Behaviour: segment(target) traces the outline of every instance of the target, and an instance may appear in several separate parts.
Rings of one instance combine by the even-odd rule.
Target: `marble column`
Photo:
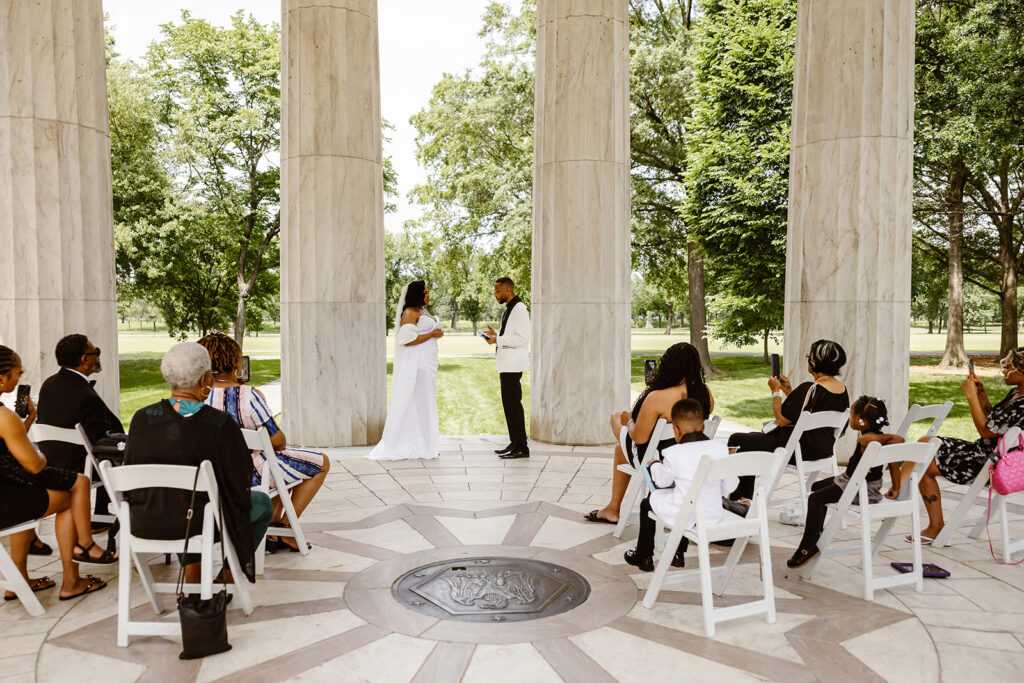
[[[843,344],[849,359],[842,376],[853,398],[866,393],[884,397],[897,421],[906,411],[908,395],[913,147],[915,4],[913,0],[799,0],[791,156],[785,321],[785,369],[806,380],[806,353],[812,340],[831,338]]]
[[[282,396],[284,428],[291,442],[312,446],[343,446],[371,444],[379,440],[386,412],[386,382],[381,124],[376,0],[282,0],[282,92],[281,197]]]
[[[54,353],[55,344],[65,333],[86,333],[102,351],[106,369],[97,376],[97,389],[115,413],[119,407],[118,354],[110,158],[102,0],[0,0],[0,242],[0,342],[17,350],[25,367],[24,381],[37,390],[43,379],[57,369]]]
[[[629,408],[630,344],[630,188],[628,38],[627,0],[539,0],[538,9],[535,126],[532,297],[533,330],[530,417],[532,438],[552,443],[599,444],[613,441],[608,415]]]

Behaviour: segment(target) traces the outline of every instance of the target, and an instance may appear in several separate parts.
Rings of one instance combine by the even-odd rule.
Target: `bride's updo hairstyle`
[[[404,302],[403,310],[410,308],[422,308],[424,305],[426,286],[424,280],[417,280],[409,283],[406,293],[405,304]]]

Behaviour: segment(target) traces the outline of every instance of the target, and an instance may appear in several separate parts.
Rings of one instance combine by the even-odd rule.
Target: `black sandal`
[[[106,565],[113,564],[118,561],[118,557],[109,550],[104,550],[98,558],[93,558],[88,552],[97,545],[94,540],[87,548],[78,543],[75,544],[75,549],[82,552],[74,552],[72,557],[73,561],[80,563],[88,563]]]
[[[107,583],[103,580],[97,577],[90,575],[84,577],[88,582],[85,588],[80,592],[67,596],[59,596],[59,601],[64,601],[71,600],[102,589],[106,587]]]
[[[53,554],[53,550],[51,546],[44,542],[36,536],[29,547],[28,554],[40,556],[49,556]]]
[[[608,524],[616,525],[619,523],[616,521],[612,521],[598,516],[599,510],[596,509],[584,515],[584,519],[591,522],[605,523]]]

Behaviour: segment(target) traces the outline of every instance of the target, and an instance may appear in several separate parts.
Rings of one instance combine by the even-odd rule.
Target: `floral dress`
[[[271,437],[280,431],[262,394],[253,387],[242,385],[240,386],[214,388],[205,403],[218,410],[225,412],[242,428],[253,430],[265,427]],[[286,485],[311,478],[322,471],[325,454],[316,451],[292,448],[287,448],[276,452],[277,458],[284,476]],[[253,462],[256,472],[253,477],[252,486],[260,485],[265,459],[261,452],[253,452]],[[271,488],[277,488],[272,479]]]
[[[937,437],[940,442],[940,447],[935,458],[937,467],[941,475],[952,483],[964,485],[970,485],[981,471],[990,455],[996,451],[998,438],[981,438],[973,442],[950,437]],[[986,427],[995,434],[1002,435],[1014,426],[1024,427],[1024,396],[1017,396],[1017,389],[1012,389],[998,404],[991,409],[986,422]]]

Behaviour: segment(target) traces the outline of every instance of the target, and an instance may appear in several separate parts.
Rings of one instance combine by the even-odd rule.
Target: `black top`
[[[510,316],[511,312],[515,306],[517,304],[522,300],[517,296],[515,296],[507,302],[505,311],[502,316],[499,332],[499,336],[504,334],[506,327],[507,321]]]
[[[693,442],[708,441],[710,440],[708,436],[703,432],[693,432],[683,436],[678,442],[680,444]]]
[[[122,433],[124,429],[120,419],[109,409],[95,390],[91,382],[72,370],[64,368],[45,380],[40,389],[37,423],[63,428],[74,428],[77,422],[82,424],[90,441],[94,443],[109,432]],[[84,469],[85,450],[82,446],[54,441],[44,441],[39,444],[40,449],[52,465],[80,472]]]
[[[842,412],[850,408],[849,395],[845,389],[841,394],[833,393],[812,382],[805,382],[796,387],[782,403],[781,414],[793,424],[785,426],[780,436],[785,440],[789,438],[802,410],[813,413],[830,411]],[[803,459],[808,461],[826,458],[832,454],[834,443],[833,430],[826,428],[809,431],[803,435],[800,442]],[[814,391],[805,405],[807,394],[814,387]]]
[[[852,477],[863,455],[863,450],[858,439],[853,455],[850,458],[846,468],[846,473],[848,477]],[[883,475],[883,466],[879,465],[870,469],[866,477],[866,481],[878,481],[882,479]]]
[[[254,583],[254,546],[250,516],[251,501],[250,490],[253,473],[252,457],[239,427],[228,414],[204,405],[198,412],[189,417],[180,416],[166,399],[136,411],[132,420],[124,460],[124,465],[157,464],[197,466],[204,460],[211,460],[223,507],[226,528],[247,578]],[[186,517],[191,491],[154,488],[130,492],[132,533],[142,538],[165,539],[182,539],[185,533]],[[206,494],[196,494],[196,509],[199,515],[208,500]]]

